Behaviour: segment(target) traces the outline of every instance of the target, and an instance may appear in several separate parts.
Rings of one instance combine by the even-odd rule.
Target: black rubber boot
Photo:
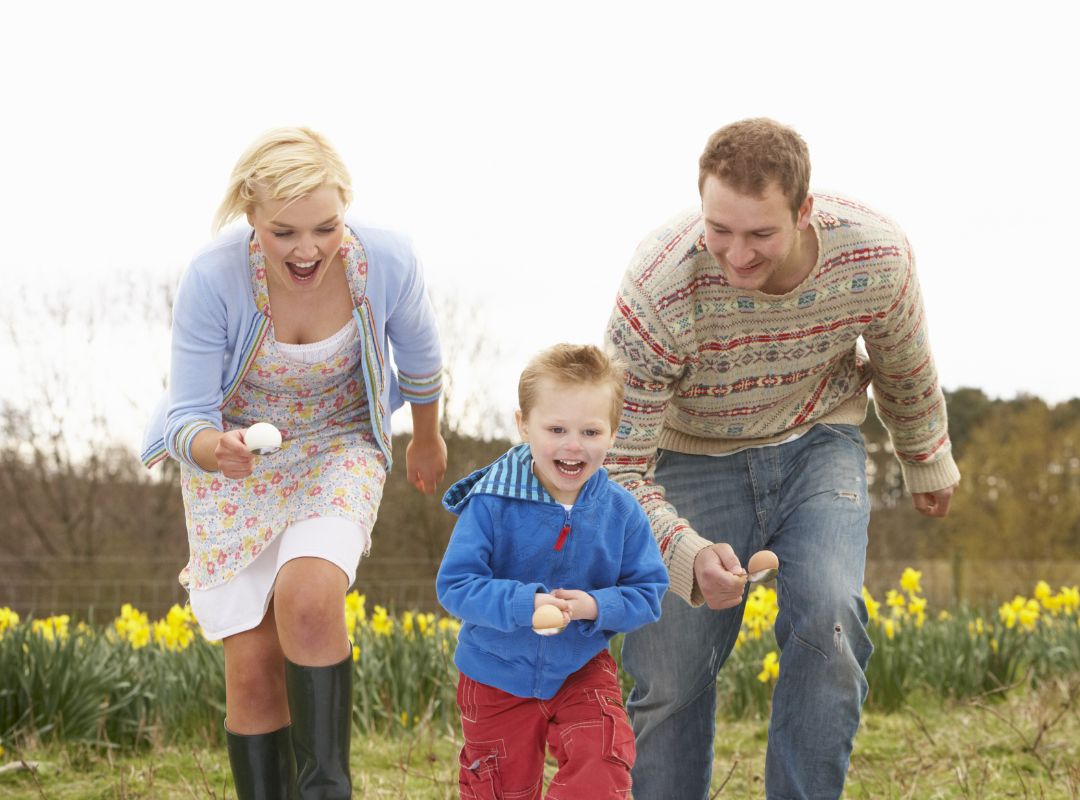
[[[353,668],[351,655],[338,664],[324,667],[305,667],[285,661],[286,688],[292,722],[291,733],[297,768],[298,800],[345,800],[352,797],[349,758],[351,731],[352,685]]]
[[[235,734],[226,728],[228,753],[237,794],[238,800],[296,800],[296,770],[289,725],[278,730],[263,734],[247,735]]]

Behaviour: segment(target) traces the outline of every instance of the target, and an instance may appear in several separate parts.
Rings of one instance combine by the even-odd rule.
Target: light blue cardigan
[[[198,469],[189,449],[195,436],[205,428],[223,429],[221,410],[242,382],[270,328],[270,320],[257,308],[252,291],[249,267],[250,228],[245,226],[224,234],[196,255],[181,281],[174,304],[169,386],[154,412],[145,432],[141,459],[148,469],[169,455]],[[354,297],[354,316],[363,341],[362,374],[375,435],[389,468],[391,464],[390,414],[405,401],[423,404],[437,401],[441,391],[441,352],[434,316],[420,267],[408,241],[398,234],[385,230],[361,227],[349,222],[349,229],[363,247],[369,264],[364,297]]]

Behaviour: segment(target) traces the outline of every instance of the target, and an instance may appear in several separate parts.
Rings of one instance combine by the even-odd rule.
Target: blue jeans
[[[795,441],[722,456],[693,456],[663,450],[658,457],[656,480],[666,488],[668,499],[702,537],[731,544],[744,566],[752,552],[768,547],[779,556],[780,570],[777,584],[779,611],[774,631],[780,651],[779,675],[773,694],[765,777],[767,798],[837,798],[841,795],[867,689],[864,671],[873,648],[865,629],[868,614],[861,596],[869,516],[864,444],[857,426],[818,424]],[[732,650],[742,622],[743,605],[723,611],[692,607],[671,592],[664,597],[661,620],[625,637],[623,664],[636,683],[627,703],[638,746],[633,776],[635,800],[695,800],[708,798],[715,727],[717,672]]]

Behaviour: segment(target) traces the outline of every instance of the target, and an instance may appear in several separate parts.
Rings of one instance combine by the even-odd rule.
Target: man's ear
[[[802,204],[799,208],[796,221],[796,226],[798,230],[806,230],[810,223],[810,219],[813,209],[813,195],[808,193]]]

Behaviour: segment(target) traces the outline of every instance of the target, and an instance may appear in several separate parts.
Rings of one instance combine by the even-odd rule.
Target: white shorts
[[[354,581],[360,558],[370,544],[370,534],[350,520],[342,517],[317,517],[293,523],[267,546],[254,560],[227,583],[204,590],[191,590],[190,604],[207,640],[215,641],[256,627],[262,622],[272,597],[278,572],[285,563],[298,557],[318,557],[333,563],[342,570],[351,586]]]

